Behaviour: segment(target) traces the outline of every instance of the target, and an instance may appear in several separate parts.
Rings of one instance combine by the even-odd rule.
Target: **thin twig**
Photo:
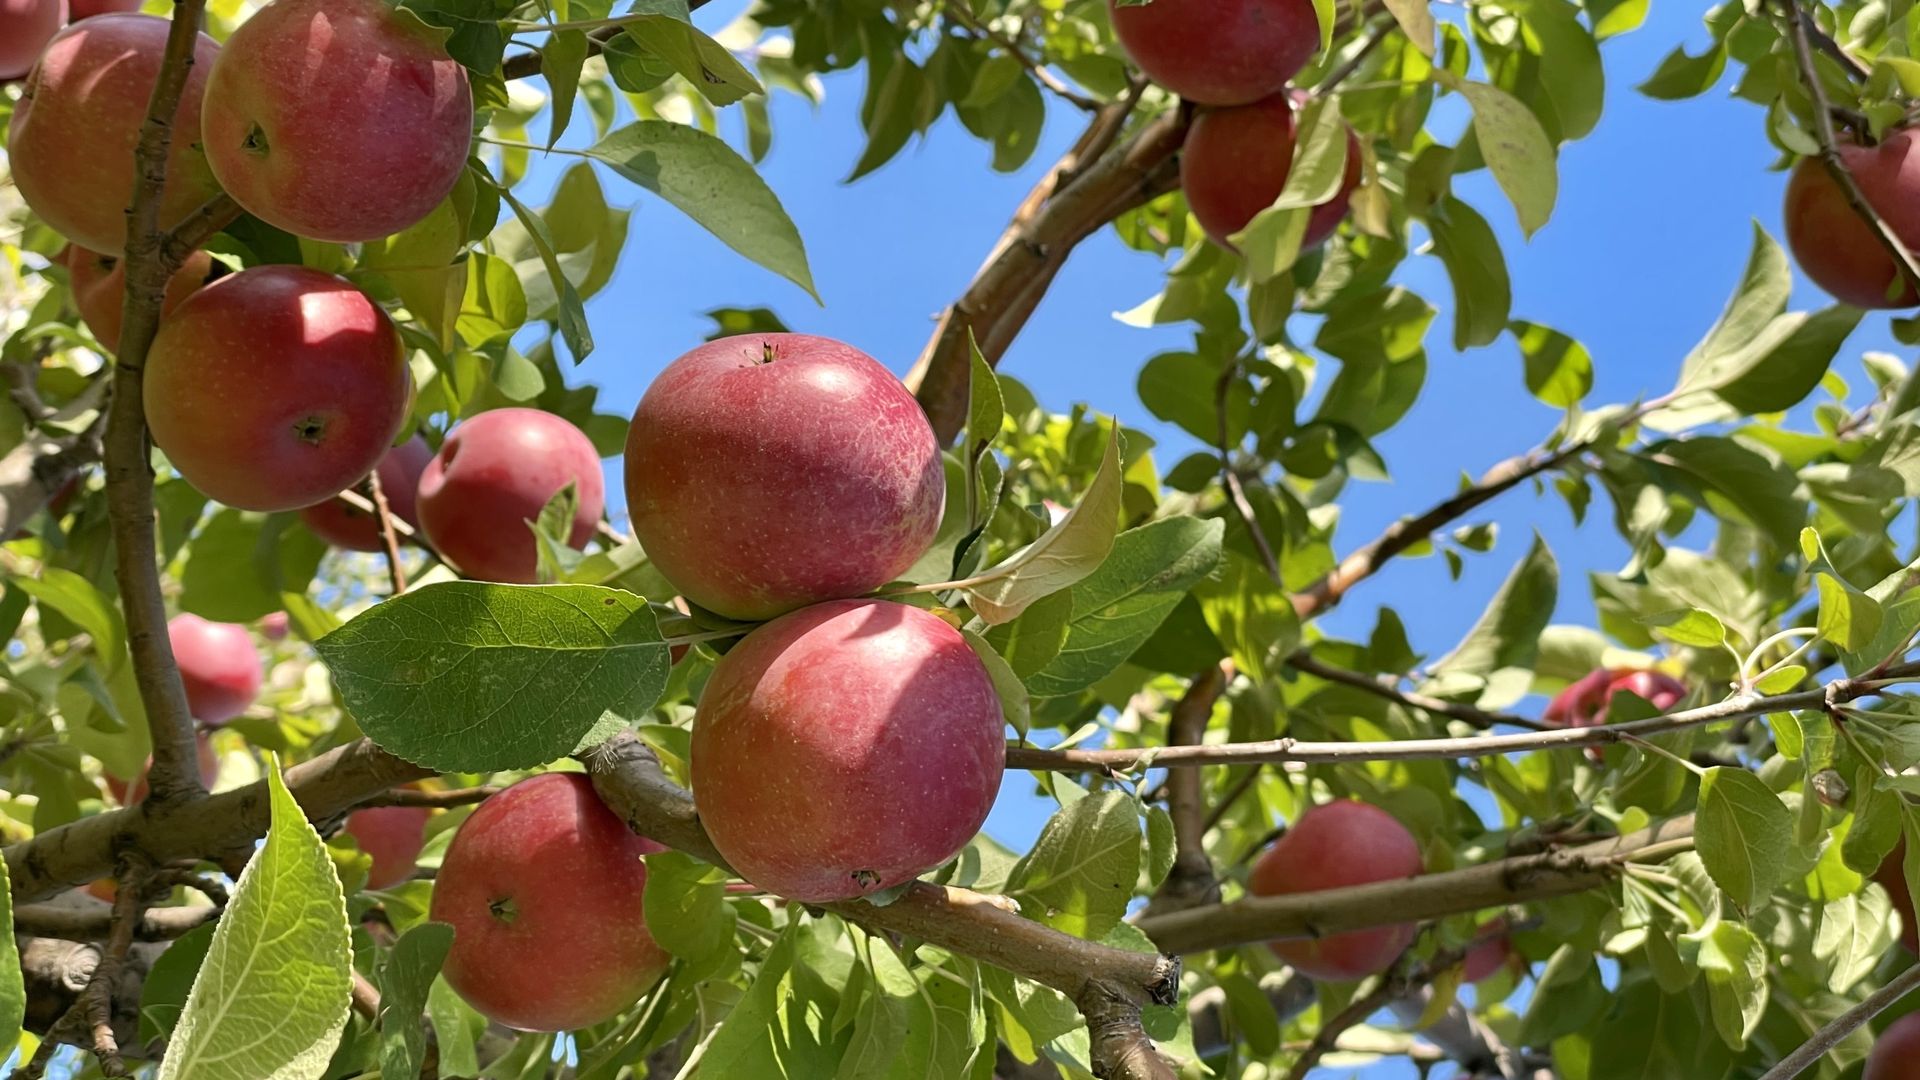
[[[1360,48],[1311,88],[1310,93],[1315,97],[1324,97],[1352,75],[1397,27],[1397,22],[1390,19],[1372,26],[1367,38]]]
[[[1230,786],[1220,797],[1208,814],[1205,824],[1205,830],[1210,831],[1217,826],[1234,804],[1256,783],[1265,767],[1261,763],[1246,767],[1245,773]]]
[[[1460,720],[1484,730],[1503,725],[1538,731],[1558,730],[1556,726],[1515,714],[1482,710],[1474,706],[1401,690],[1378,678],[1324,664],[1303,650],[1289,656],[1284,663],[1297,670],[1324,680],[1351,687],[1386,699],[1404,707]]]
[[[368,496],[352,489],[346,489],[336,494],[335,499],[350,509],[370,515],[378,514],[377,507]],[[403,519],[389,515],[394,533],[417,545],[424,545],[423,541],[418,530]]]
[[[1341,1011],[1323,1022],[1313,1038],[1295,1059],[1287,1074],[1286,1080],[1305,1080],[1325,1054],[1333,1050],[1339,1037],[1352,1028],[1366,1022],[1370,1016],[1462,961],[1464,949],[1441,949],[1424,964],[1413,965],[1410,952],[1405,953],[1386,974],[1381,977],[1369,992],[1354,999]]]
[[[135,151],[136,177],[129,211],[124,266],[126,286],[120,347],[104,439],[108,507],[116,554],[115,571],[125,615],[135,678],[146,713],[152,749],[147,809],[205,796],[195,763],[194,724],[168,638],[166,609],[159,585],[154,523],[153,487],[143,403],[143,371],[158,323],[163,292],[176,266],[169,263],[158,218],[174,118],[191,67],[204,0],[181,0],[175,6],[162,61]]]
[[[481,802],[504,789],[492,785],[441,791],[432,791],[413,788],[394,788],[358,803],[358,808],[391,807],[453,808]]]
[[[1721,702],[1633,721],[1587,727],[1553,728],[1516,734],[1448,738],[1368,741],[1312,742],[1287,738],[1246,743],[1098,750],[1053,750],[1011,745],[1006,751],[1006,767],[1039,771],[1128,770],[1141,767],[1178,768],[1212,765],[1286,762],[1321,763],[1459,759],[1487,757],[1538,750],[1558,750],[1615,744],[1630,736],[1645,736],[1773,713],[1820,709],[1877,693],[1882,686],[1920,679],[1920,663],[1907,663],[1890,668],[1883,679],[1867,680],[1842,678],[1814,689],[1771,696],[1740,694]]]
[[[1849,1035],[1913,990],[1920,987],[1920,963],[1914,963],[1858,1004],[1850,1008],[1822,1027],[1807,1041],[1765,1073],[1759,1080],[1790,1080],[1816,1064]]]
[[[989,41],[998,46],[1030,73],[1044,87],[1065,101],[1085,111],[1092,112],[1099,110],[1103,103],[1070,87],[1042,63],[1026,53],[1016,41],[980,23],[967,8],[965,0],[944,5],[947,15],[978,38]]]
[[[400,556],[399,543],[396,533],[396,518],[392,512],[376,468],[368,476],[367,481],[378,524],[390,581],[390,595],[398,596],[406,592],[408,586],[405,569]]]
[[[1258,523],[1255,513],[1232,462],[1228,412],[1228,401],[1232,387],[1241,369],[1237,360],[1224,369],[1216,382],[1215,401],[1217,424],[1216,445],[1219,457],[1221,481],[1229,502],[1246,530],[1271,581],[1276,585],[1282,585],[1282,572],[1277,558],[1263,530]]]
[[[196,209],[178,223],[163,238],[161,249],[163,259],[172,266],[179,267],[195,251],[240,217],[244,211],[231,196],[223,192]]]
[[[1866,82],[1872,73],[1868,68],[1845,51],[1832,36],[1821,30],[1811,13],[1803,11],[1798,14],[1804,30],[1810,38],[1814,46],[1834,60],[1853,81]]]
[[[1801,78],[1813,102],[1814,135],[1819,146],[1819,157],[1851,208],[1871,229],[1882,246],[1892,258],[1909,291],[1920,294],[1920,264],[1868,201],[1841,157],[1830,111],[1831,106],[1815,66],[1808,30],[1809,20],[1797,0],[1780,0],[1787,16],[1789,37],[1795,53]]]
[[[375,987],[356,970],[352,975],[351,993],[350,997],[352,1008],[370,1023],[377,1023],[380,1017],[381,1005],[381,995]]]

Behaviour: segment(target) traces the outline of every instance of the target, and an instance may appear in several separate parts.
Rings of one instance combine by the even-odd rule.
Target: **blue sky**
[[[991,172],[988,151],[949,115],[881,170],[851,185],[842,184],[864,145],[858,118],[862,74],[827,77],[825,101],[817,109],[789,95],[774,99],[774,149],[761,170],[803,232],[824,303],[742,260],[667,206],[604,176],[611,202],[636,208],[626,259],[608,288],[588,306],[599,348],[571,377],[600,384],[604,408],[630,410],[656,372],[709,332],[702,312],[719,306],[772,306],[794,329],[846,339],[904,374],[926,341],[936,313],[962,291],[1019,200],[1080,129],[1077,111],[1054,106],[1039,153],[1016,175]],[[1707,35],[1690,5],[1656,5],[1645,27],[1603,45],[1608,79],[1606,114],[1591,136],[1562,150],[1557,213],[1530,243],[1522,239],[1511,209],[1484,172],[1457,180],[1456,192],[1482,210],[1501,236],[1514,285],[1514,317],[1547,324],[1584,341],[1596,361],[1592,406],[1670,389],[1684,354],[1712,322],[1743,268],[1755,219],[1778,239],[1783,181],[1758,108],[1727,96],[1731,78],[1706,96],[1678,104],[1648,100],[1632,90],[1677,43],[1701,47]],[[1350,487],[1337,547],[1344,552],[1452,490],[1459,476],[1535,446],[1559,417],[1525,391],[1518,352],[1506,341],[1461,355],[1450,348],[1451,291],[1437,258],[1410,257],[1398,279],[1436,304],[1427,389],[1404,421],[1376,442],[1394,480]],[[1187,341],[1187,327],[1135,330],[1111,317],[1159,291],[1165,267],[1103,233],[1082,245],[1003,364],[1058,412],[1079,400],[1160,437],[1163,468],[1182,457],[1187,437],[1151,417],[1134,394],[1135,373],[1149,356]],[[1419,651],[1441,653],[1470,625],[1537,529],[1550,543],[1563,568],[1557,622],[1591,620],[1586,573],[1619,568],[1627,554],[1600,503],[1586,528],[1576,529],[1562,501],[1522,487],[1475,518],[1500,520],[1500,544],[1453,583],[1439,558],[1401,560],[1360,588],[1323,623],[1330,634],[1365,635],[1382,603],[1400,612]],[[1047,811],[1012,781],[988,827],[998,838],[1024,847]],[[1860,351],[1893,348],[1885,316],[1874,316],[1855,334],[1836,367],[1858,386]],[[745,5],[721,2],[698,13],[701,25],[717,30]],[[1829,301],[1801,281],[1796,306],[1820,307]],[[1412,1069],[1387,1064],[1363,1073],[1370,1078],[1412,1076]],[[619,508],[618,462],[611,462],[609,494]],[[722,132],[737,139],[739,121],[731,116]]]

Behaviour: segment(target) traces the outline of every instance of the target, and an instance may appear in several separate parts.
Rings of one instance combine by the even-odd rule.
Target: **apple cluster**
[[[1191,212],[1211,239],[1232,251],[1231,239],[1278,199],[1291,172],[1296,144],[1296,108],[1307,100],[1306,94],[1288,84],[1313,57],[1319,48],[1320,28],[1312,0],[1162,0],[1144,5],[1122,5],[1119,0],[1107,0],[1116,37],[1137,66],[1155,82],[1199,107],[1183,144],[1180,162],[1181,185]],[[1349,125],[1344,173],[1334,197],[1311,209],[1300,245],[1303,250],[1324,243],[1337,229],[1362,178],[1362,146]]]

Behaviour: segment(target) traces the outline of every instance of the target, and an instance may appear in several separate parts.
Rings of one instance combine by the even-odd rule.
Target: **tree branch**
[[[1007,751],[1007,767],[1039,771],[1092,771],[1127,770],[1140,767],[1181,768],[1210,765],[1286,762],[1319,763],[1457,759],[1494,756],[1536,750],[1598,746],[1714,723],[1789,711],[1826,708],[1877,693],[1883,685],[1920,679],[1920,662],[1891,666],[1880,679],[1842,678],[1813,689],[1771,696],[1741,693],[1722,702],[1633,721],[1587,727],[1552,728],[1516,734],[1453,738],[1339,742],[1311,742],[1287,738],[1249,743],[1097,750],[1053,750],[1011,745]]]
[[[1909,289],[1920,295],[1920,264],[1867,200],[1840,155],[1832,119],[1831,106],[1815,66],[1808,31],[1810,19],[1801,8],[1798,0],[1780,0],[1787,16],[1789,38],[1796,56],[1800,75],[1813,102],[1814,135],[1820,148],[1819,157],[1851,208],[1871,229],[1879,242],[1893,260],[1897,270]]]
[[[1167,779],[1168,809],[1174,829],[1176,853],[1172,867],[1148,906],[1150,912],[1168,912],[1219,900],[1219,887],[1203,842],[1208,831],[1204,776],[1199,769],[1172,770]],[[1212,665],[1195,675],[1183,697],[1172,708],[1168,723],[1168,747],[1202,745],[1215,703],[1227,684],[1227,675],[1220,665]]]
[[[976,38],[988,41],[998,46],[1025,69],[1045,88],[1073,106],[1089,112],[1100,110],[1103,103],[1071,88],[1042,63],[1026,53],[1017,41],[980,23],[963,2],[944,4],[944,9],[949,18],[958,23]]]
[[[1303,650],[1289,656],[1284,663],[1299,671],[1327,681],[1351,687],[1386,699],[1409,709],[1418,710],[1463,721],[1479,728],[1488,729],[1498,725],[1514,726],[1536,731],[1558,730],[1553,726],[1516,714],[1486,711],[1463,703],[1452,702],[1422,694],[1402,691],[1382,679],[1324,664]]]
[[[14,910],[16,932],[46,938],[55,938],[73,941],[93,941],[104,937],[112,927],[113,911],[108,907],[72,907],[59,904],[25,904]],[[141,941],[170,941],[217,919],[221,909],[213,905],[150,908],[145,911],[135,928],[134,937]]]
[[[1815,1065],[1852,1032],[1920,986],[1920,962],[1911,965],[1862,1001],[1841,1014],[1820,1029],[1807,1041],[1765,1073],[1759,1080],[1790,1080]]]
[[[1352,587],[1375,573],[1391,559],[1426,539],[1430,534],[1531,477],[1550,470],[1588,450],[1590,442],[1580,441],[1550,452],[1541,448],[1499,463],[1485,473],[1477,482],[1415,517],[1403,519],[1388,527],[1379,537],[1346,557],[1336,568],[1305,591],[1291,597],[1299,619],[1306,621],[1336,606]]]
[[[193,721],[168,638],[166,610],[159,583],[155,538],[152,476],[143,401],[143,369],[157,328],[164,289],[177,264],[169,264],[158,216],[175,113],[190,69],[204,0],[180,0],[175,7],[166,45],[135,152],[136,177],[128,216],[122,332],[104,441],[108,507],[114,540],[116,576],[124,609],[134,672],[147,718],[153,758],[149,773],[149,810],[205,796],[197,768]]]
[[[382,487],[377,466],[368,476],[367,480],[382,543],[390,581],[390,595],[397,596],[406,592],[408,585],[404,566],[401,561],[395,525],[396,521]]]
[[[1138,1080],[1171,1080],[1172,1071],[1155,1071],[1158,1054],[1141,1052],[1144,1034],[1138,1035],[1138,1008],[1145,1004],[1173,1004],[1179,992],[1179,962],[1172,957],[1125,951],[1064,934],[1017,914],[1013,901],[918,881],[885,907],[859,900],[820,905],[865,929],[917,939],[1002,968],[1012,974],[1059,990],[1083,1007],[1095,1040],[1096,1074]],[[665,775],[652,751],[632,733],[622,733],[582,755],[600,797],[638,833],[725,869],[726,864],[700,825],[691,795]]]
[[[1316,937],[1345,931],[1421,921],[1459,913],[1586,891],[1609,883],[1625,863],[1657,861],[1692,847],[1693,819],[1689,814],[1629,835],[1534,855],[1512,857],[1457,870],[1292,895],[1255,897],[1158,916],[1141,917],[1135,924],[1166,952],[1184,954],[1290,937]]]

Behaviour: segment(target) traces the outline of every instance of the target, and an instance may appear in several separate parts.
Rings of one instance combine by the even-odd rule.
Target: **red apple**
[[[1290,174],[1295,145],[1295,122],[1290,95],[1282,93],[1245,106],[1201,109],[1188,132],[1181,155],[1181,183],[1190,208],[1210,237],[1224,247],[1234,248],[1227,238],[1243,229],[1278,198]],[[1304,250],[1320,244],[1330,237],[1347,214],[1352,194],[1360,183],[1362,167],[1360,142],[1349,125],[1345,169],[1340,187],[1334,198],[1311,209],[1301,246]]]
[[[263,616],[258,622],[257,627],[262,636],[270,641],[280,641],[285,639],[289,632],[289,615],[284,611],[276,611]]]
[[[820,604],[782,617],[748,634],[715,665],[700,699],[691,742],[691,784],[699,815],[716,847],[744,878],[773,893],[806,903],[843,900],[902,884],[950,859],[976,834],[992,805],[1004,773],[1004,724],[998,699],[985,667],[957,630],[925,610],[890,602],[850,600]]]
[[[1248,880],[1248,891],[1256,896],[1291,895],[1415,876],[1424,870],[1420,849],[1413,835],[1388,812],[1366,803],[1342,800],[1310,808],[1255,864]],[[1401,924],[1306,939],[1273,940],[1271,951],[1303,974],[1324,981],[1352,981],[1387,970],[1414,940],[1418,928],[1413,924]]]
[[[147,360],[145,408],[153,439],[184,478],[206,495],[235,508],[266,511],[297,509],[331,497],[373,471],[408,417],[413,384],[397,329],[379,305],[341,278],[297,266],[267,265],[224,277],[189,297],[160,328]]]
[[[117,351],[121,332],[125,294],[125,273],[118,257],[88,250],[77,245],[68,245],[65,255],[75,307],[97,340],[110,352]],[[212,258],[204,251],[194,251],[168,281],[162,300],[162,317],[169,315],[189,296],[207,283],[214,270]]]
[[[1895,846],[1872,875],[1872,879],[1880,884],[1890,895],[1893,910],[1899,915],[1901,922],[1901,942],[1910,954],[1920,954],[1920,920],[1917,916],[1904,871],[1905,846],[1903,837]]]
[[[1920,1080],[1920,1013],[1908,1013],[1890,1024],[1876,1036],[1861,1075],[1861,1080]]]
[[[454,427],[421,475],[416,508],[424,534],[437,553],[470,578],[511,583],[531,583],[538,577],[537,542],[528,525],[551,499],[572,482],[579,498],[568,542],[577,549],[586,545],[604,509],[604,481],[599,455],[586,435],[562,417],[536,409],[502,408],[475,415]]]
[[[130,806],[142,802],[149,792],[147,776],[152,760],[150,755],[147,763],[132,784],[106,773],[103,777],[105,785],[114,798],[124,806]],[[204,787],[211,789],[219,776],[219,759],[212,747],[209,736],[204,732],[195,732],[197,770]]]
[[[916,399],[875,359],[838,341],[794,333],[727,337],[698,347],[670,364],[649,387],[633,418],[625,454],[626,487],[634,531],[656,567],[693,603],[730,618],[760,621],[815,602],[867,594],[907,570],[930,547],[944,507],[944,476],[938,443]]]
[[[209,726],[218,726],[242,714],[258,696],[262,682],[261,658],[246,628],[237,624],[212,622],[186,612],[173,618],[168,624],[169,640],[184,684],[191,713],[195,719]]]
[[[122,253],[127,227],[125,212],[132,196],[134,149],[161,61],[169,25],[168,19],[138,14],[106,14],[70,26],[53,37],[30,75],[11,121],[8,150],[14,182],[30,208],[51,227],[81,247],[110,254]],[[220,50],[212,38],[201,34],[173,126],[158,225],[168,229],[220,193],[201,148],[200,112],[207,74]]]
[[[386,889],[411,879],[425,842],[424,830],[432,810],[422,807],[388,806],[358,810],[348,816],[343,830],[353,837],[360,850],[373,859],[365,888],[372,890]]]
[[[301,236],[336,242],[370,241],[400,231],[422,219],[449,194],[464,167],[471,140],[473,105],[466,69],[448,56],[439,36],[417,20],[396,13],[386,0],[273,0],[235,30],[210,77],[203,120],[208,159],[218,180],[242,207],[270,224]]]
[[[377,467],[382,492],[394,516],[412,526],[419,526],[416,503],[419,480],[434,452],[425,439],[416,434],[406,442],[387,451]],[[352,550],[374,552],[385,550],[378,516],[366,513],[335,498],[302,509],[299,514],[307,527],[322,539],[337,547]]]
[[[1476,930],[1476,939],[1468,947],[1463,958],[1462,977],[1465,982],[1478,983],[1505,969],[1514,955],[1510,941],[1506,933],[1507,924],[1505,918],[1497,918]]]
[[[0,0],[0,80],[16,79],[28,73],[44,47],[67,20],[67,0]]]
[[[1312,0],[1156,0],[1143,6],[1122,6],[1107,0],[1116,37],[1142,72],[1165,88],[1196,103],[1212,105],[1243,105],[1279,92],[1319,51],[1320,31]]]
[[[1843,302],[1862,308],[1910,308],[1920,301],[1910,284],[1893,289],[1900,274],[1872,227],[1855,212],[1821,160],[1807,157],[1794,167],[1787,187],[1784,214],[1787,243],[1801,269],[1820,287]],[[1912,131],[1896,131],[1875,147],[1844,144],[1838,148],[1843,163],[1869,204],[1909,251],[1920,250],[1920,151]]]
[[[530,778],[484,801],[458,829],[437,875],[429,917],[453,925],[456,935],[442,971],[450,986],[489,1020],[526,1031],[572,1031],[605,1021],[636,1000],[662,974],[670,959],[648,934],[641,904],[647,875],[641,856],[665,849],[633,832],[598,799],[587,777],[579,774],[547,773]]]
[[[1646,669],[1604,668],[1592,672],[1571,684],[1552,699],[1543,716],[1547,723],[1562,726],[1598,726],[1607,723],[1607,710],[1614,694],[1623,691],[1635,693],[1662,711],[1671,709],[1686,697],[1687,687],[1670,675]]]
[[[73,22],[103,14],[138,11],[141,5],[141,0],[69,0],[70,17]]]

